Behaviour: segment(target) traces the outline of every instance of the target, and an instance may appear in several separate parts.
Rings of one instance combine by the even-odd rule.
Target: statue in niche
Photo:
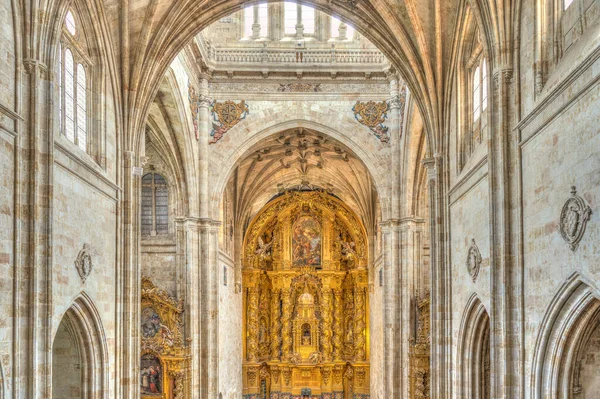
[[[260,321],[259,332],[259,341],[261,344],[266,342],[268,334],[268,332],[265,319],[263,317]]]
[[[346,343],[350,343],[350,345],[353,341],[353,323],[351,318],[350,317],[347,321],[346,330]]]
[[[310,325],[305,323],[302,327],[302,345],[305,346],[310,346],[311,344],[311,332]]]

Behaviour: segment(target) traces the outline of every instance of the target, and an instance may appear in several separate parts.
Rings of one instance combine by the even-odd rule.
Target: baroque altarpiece
[[[189,348],[186,344],[183,335],[182,315],[184,310],[183,301],[177,301],[160,288],[156,287],[150,279],[143,276],[141,290],[141,351],[140,374],[140,393],[142,398],[181,399],[190,397],[188,382],[190,359]]]
[[[247,229],[243,247],[244,327],[243,393],[245,399],[330,399],[369,398],[370,370],[369,364],[368,295],[368,245],[364,227],[355,213],[333,195],[317,191],[289,191],[271,201],[253,220]]]

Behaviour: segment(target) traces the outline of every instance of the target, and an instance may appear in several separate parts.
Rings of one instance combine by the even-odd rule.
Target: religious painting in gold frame
[[[292,254],[294,267],[311,267],[320,268],[321,264],[321,227],[318,221],[314,218],[310,216],[302,216],[294,223],[292,235]]]

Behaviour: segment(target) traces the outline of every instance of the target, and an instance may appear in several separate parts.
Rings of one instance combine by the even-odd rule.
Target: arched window
[[[487,96],[488,91],[487,87],[488,83],[487,74],[487,63],[485,58],[483,56],[474,66],[474,71],[472,77],[472,105],[473,109],[472,122],[472,130],[474,139],[481,141],[481,136],[487,126],[487,113],[486,113],[488,101]]]
[[[63,36],[59,46],[57,79],[59,88],[59,118],[60,130],[62,134],[84,151],[88,152],[88,123],[87,119],[88,97],[87,93],[88,85],[86,69],[88,65],[88,56],[81,49],[81,33],[77,26],[74,14],[69,10],[65,18]]]
[[[165,235],[169,233],[168,222],[168,186],[166,181],[163,176],[155,173],[148,173],[142,177],[141,226],[142,235],[147,236]]]
[[[247,38],[251,38],[256,39],[266,37],[268,36],[268,6],[265,2],[261,4],[249,6],[244,9],[244,36]]]

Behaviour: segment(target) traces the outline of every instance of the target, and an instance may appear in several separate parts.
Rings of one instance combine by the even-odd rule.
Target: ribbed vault
[[[360,215],[366,225],[370,225],[374,217],[374,205],[377,194],[371,177],[363,162],[343,144],[317,131],[304,128],[297,128],[283,131],[261,142],[243,156],[233,172],[230,183],[235,193],[236,221],[247,221],[273,197],[286,190],[304,190],[321,189],[332,193],[341,199]]]

